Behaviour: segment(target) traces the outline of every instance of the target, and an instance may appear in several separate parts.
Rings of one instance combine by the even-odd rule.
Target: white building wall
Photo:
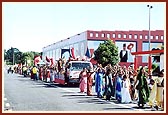
[[[46,47],[44,47],[42,51],[43,51],[43,59],[44,61],[46,56],[50,58],[56,58],[53,60],[58,60],[61,56],[61,49],[68,48],[74,48],[75,56],[78,57],[84,57],[82,56],[86,54],[85,53],[87,46],[87,33],[86,31],[82,33],[76,35],[63,40],[57,42]],[[53,52],[56,50],[56,51],[54,54]],[[55,54],[55,56],[52,55]]]

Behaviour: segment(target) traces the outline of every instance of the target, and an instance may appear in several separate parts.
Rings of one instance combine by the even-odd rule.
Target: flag
[[[51,65],[49,66],[53,66],[54,62],[53,63],[53,58],[49,59],[51,60]]]
[[[39,56],[35,56],[34,61],[34,65],[38,65],[36,64],[39,63],[41,61],[41,57]]]
[[[89,50],[87,46],[87,50],[85,54],[86,57],[91,58],[90,50]]]
[[[46,55],[46,61],[49,62],[50,62],[50,60]]]
[[[71,54],[70,52],[72,58],[75,59],[74,50],[74,48],[72,48],[71,50]]]
[[[90,49],[91,58],[93,58],[94,54],[94,49]]]
[[[66,52],[69,52],[70,55],[70,49],[61,49],[61,57],[62,59],[62,55]]]

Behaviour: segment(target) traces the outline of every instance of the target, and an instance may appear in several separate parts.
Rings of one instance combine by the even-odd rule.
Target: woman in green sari
[[[142,108],[144,107],[144,103],[145,105],[147,101],[148,102],[149,95],[150,93],[149,88],[147,82],[147,73],[145,71],[144,67],[142,67],[139,72],[136,79],[134,86],[136,85],[136,89],[138,90],[138,95],[139,93],[138,98],[138,105],[141,109]],[[138,81],[138,85],[137,83]]]

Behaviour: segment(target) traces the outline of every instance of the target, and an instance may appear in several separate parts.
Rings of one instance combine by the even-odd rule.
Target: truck
[[[53,82],[58,83],[63,85],[67,85],[70,86],[72,84],[79,84],[79,76],[80,72],[84,69],[82,68],[88,68],[93,69],[93,66],[91,62],[87,61],[71,61],[67,63],[67,65],[63,71],[59,72],[55,75],[55,81]]]

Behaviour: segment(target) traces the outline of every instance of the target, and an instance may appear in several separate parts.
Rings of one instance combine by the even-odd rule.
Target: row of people
[[[163,87],[164,82],[163,78],[163,71],[160,72],[159,77],[155,79],[153,78],[145,72],[145,68],[143,67],[137,72],[131,66],[127,68],[124,66],[122,67],[118,65],[113,66],[113,67],[109,64],[105,67],[104,68],[99,64],[98,64],[96,69],[93,70],[89,68],[83,68],[83,72],[82,70],[79,76],[80,76],[80,82],[79,89],[80,87],[80,92],[85,92],[88,94],[87,95],[91,96],[93,91],[92,90],[93,81],[95,78],[95,92],[97,93],[97,97],[102,98],[106,98],[104,99],[109,100],[113,97],[120,103],[129,103],[135,100],[138,100],[138,107],[142,107],[146,104],[150,105],[151,107],[156,105],[156,108],[161,107],[163,110],[163,99]],[[38,68],[34,66],[31,70],[31,78],[37,80],[39,79],[42,80],[49,82],[51,81],[54,82],[54,76],[58,71],[59,66],[56,66],[51,68],[47,66],[38,67]],[[63,65],[60,69],[60,73],[63,67]]]
[[[113,97],[120,103],[130,103],[133,101],[137,100],[138,102],[138,106],[142,108],[143,108],[145,104],[147,104],[152,107],[156,107],[157,110],[160,107],[162,110],[164,105],[163,100],[163,80],[163,71],[160,72],[158,77],[154,78],[153,78],[146,72],[144,67],[141,68],[138,72],[136,71],[131,67],[126,68],[125,66],[123,67],[117,65],[113,67],[109,64],[104,68],[100,65],[96,68],[95,73],[95,92],[97,93],[97,97],[101,98],[105,98],[106,100],[110,100],[112,96]],[[91,75],[87,73],[94,73],[92,72],[87,72],[87,68],[84,68],[80,75],[80,91],[83,92],[87,92],[88,95],[91,95],[91,88],[93,77],[88,77]],[[89,80],[92,81],[88,83]],[[89,86],[89,88],[86,87]]]

